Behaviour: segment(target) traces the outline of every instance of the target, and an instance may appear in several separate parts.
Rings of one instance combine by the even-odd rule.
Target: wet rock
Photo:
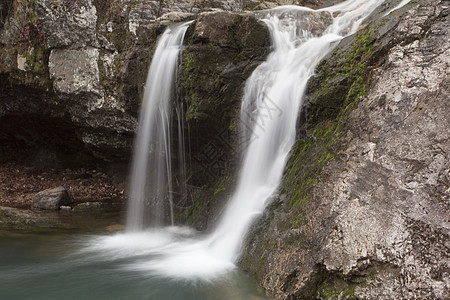
[[[186,108],[185,118],[187,123],[186,137],[190,135],[190,146],[187,155],[191,157],[190,180],[188,184],[194,188],[217,182],[217,187],[210,191],[212,195],[215,190],[224,190],[226,185],[231,184],[233,176],[226,177],[235,171],[235,163],[238,156],[239,146],[237,142],[240,103],[245,81],[251,73],[266,57],[270,51],[270,37],[267,27],[253,16],[248,16],[222,11],[202,12],[195,22],[187,31],[185,39],[188,43],[183,51],[178,77],[180,81],[180,100]],[[218,197],[210,195],[208,191],[202,196],[198,194],[198,190],[192,189],[192,196],[184,199],[185,203],[180,203],[179,207],[189,207],[179,212],[180,221],[193,220],[198,228],[205,228],[205,223],[212,222],[215,215],[211,210],[213,206],[220,207]],[[192,199],[199,204],[192,203]]]
[[[58,221],[55,218],[42,216],[35,212],[28,210],[0,206],[0,229],[9,230],[11,229],[16,230],[32,230],[36,228],[48,228],[55,227],[58,225]]]
[[[80,1],[63,1],[59,2],[44,0],[36,1],[36,10],[40,23],[43,28],[48,48],[61,48],[66,47],[81,48],[87,46],[96,47],[98,44],[96,34],[97,10],[92,0]]]
[[[0,52],[0,138],[5,146],[0,149],[0,161],[19,161],[30,160],[35,165],[35,153],[40,153],[38,160],[53,161],[56,167],[74,164],[82,165],[109,162],[126,163],[131,155],[132,142],[137,125],[137,117],[149,64],[157,38],[164,30],[162,23],[183,21],[194,18],[195,14],[212,9],[237,11],[241,9],[241,1],[199,1],[187,0],[153,1],[142,0],[134,1],[91,0],[83,1],[59,1],[38,0],[32,1],[7,1],[1,7]],[[39,123],[45,132],[37,130]],[[21,122],[24,118],[31,121]]]
[[[100,202],[86,202],[84,203],[83,203],[76,205],[73,209],[74,212],[84,212],[97,211],[101,209],[102,207],[102,203]]]
[[[384,20],[373,16],[374,21],[350,40],[345,40],[322,66],[336,64],[345,67],[345,63],[339,60],[341,51],[361,57],[355,44],[363,45],[361,37],[365,36],[370,55],[366,57],[369,75],[367,94],[353,94],[354,82],[335,77],[333,71],[322,81],[342,90],[334,100],[344,105],[334,114],[317,114],[319,120],[311,120],[310,127],[294,151],[281,188],[287,199],[276,198],[250,236],[242,262],[244,269],[257,278],[263,287],[280,299],[339,299],[447,299],[449,295],[449,266],[448,262],[450,226],[448,216],[450,195],[449,182],[450,129],[447,112],[449,108],[448,62],[449,52],[447,2],[436,0],[423,0],[409,5]],[[317,169],[324,153],[333,159]],[[334,93],[334,88],[325,93]]]
[[[61,206],[65,206],[73,202],[72,196],[68,190],[61,186],[55,188],[49,189],[42,191],[35,195],[32,203],[31,208],[37,210],[59,210]]]
[[[308,7],[315,9],[331,6],[343,1],[339,0],[262,0],[264,1],[256,0],[243,0],[243,6],[244,10],[257,10],[270,9],[278,6],[287,5],[298,5]]]
[[[117,224],[112,224],[114,225],[107,226],[105,229],[108,231],[115,231],[113,232],[125,230],[127,228],[123,225]]]

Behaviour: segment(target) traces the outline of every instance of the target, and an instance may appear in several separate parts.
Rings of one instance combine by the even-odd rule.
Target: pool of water
[[[135,267],[150,261],[158,261],[158,256],[145,251],[131,252],[126,255],[116,255],[107,248],[95,247],[95,243],[106,240],[115,234],[104,235],[96,234],[85,235],[70,233],[21,233],[0,231],[0,299],[46,299],[156,299],[160,300],[218,299],[268,299],[252,280],[236,269],[213,279],[189,279],[164,276],[158,273],[153,273],[143,268]]]

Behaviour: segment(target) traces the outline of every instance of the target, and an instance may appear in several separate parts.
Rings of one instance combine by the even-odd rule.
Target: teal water
[[[0,232],[0,299],[31,299],[35,300],[68,299],[159,299],[163,300],[216,299],[268,299],[252,280],[237,270],[233,270],[222,276],[209,281],[201,280],[173,279],[143,271],[138,268],[130,268],[130,266],[142,264],[147,260],[157,261],[158,257],[152,256],[145,252],[124,256],[115,256],[108,252],[100,253],[94,253],[84,250],[88,245],[102,237],[98,235],[65,234],[57,233],[44,233],[40,234],[24,233]]]

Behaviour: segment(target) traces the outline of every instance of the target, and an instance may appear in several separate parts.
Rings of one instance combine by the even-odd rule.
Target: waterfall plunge
[[[146,219],[151,219],[154,225],[162,225],[162,220],[164,216],[164,206],[169,206],[171,222],[173,226],[173,194],[171,152],[171,122],[172,111],[171,100],[173,93],[179,54],[189,22],[173,28],[168,28],[161,37],[157,45],[148,74],[145,89],[139,120],[139,126],[135,143],[131,174],[127,221],[127,230],[132,231],[142,230]],[[177,109],[178,123],[178,140],[182,141],[183,134],[181,118],[182,109]],[[180,141],[179,153],[185,152]],[[151,216],[146,216],[146,212],[150,212]],[[146,207],[151,204],[150,210]],[[182,158],[180,164],[184,165]]]
[[[246,84],[242,107],[242,127],[249,142],[248,148],[244,154],[240,177],[237,189],[215,229],[210,235],[200,236],[188,228],[171,227],[121,234],[111,237],[104,237],[95,241],[90,250],[111,253],[116,258],[135,256],[141,259],[144,254],[149,259],[126,267],[135,270],[141,270],[151,274],[177,278],[198,278],[210,280],[234,268],[234,264],[239,257],[245,235],[254,218],[260,215],[278,187],[289,152],[294,142],[297,118],[307,81],[313,74],[316,65],[333,47],[344,36],[355,32],[364,20],[384,0],[351,0],[332,7],[316,11],[291,5],[257,13],[270,29],[274,49],[265,62],[256,68]],[[132,182],[132,194],[142,203],[145,191],[143,180],[150,164],[145,157],[141,162],[136,158],[133,166],[138,182]],[[309,26],[301,27],[308,15],[328,12],[331,24],[325,27],[321,35],[308,31]],[[148,83],[162,89],[162,83],[168,85],[168,89],[161,93],[168,96],[172,87],[173,74],[156,71],[155,75],[149,76]],[[140,205],[130,205],[129,220],[128,226],[134,229],[142,229],[143,213],[139,210]],[[147,118],[142,116],[141,127],[138,136],[144,135],[143,140],[135,142],[137,146],[151,144],[150,137],[143,132],[146,125],[155,124],[156,117],[152,115]],[[162,68],[158,53],[167,48],[163,42],[167,36],[162,36],[150,70]],[[150,105],[155,112],[157,106],[168,105],[157,101],[159,95],[154,102],[145,101],[144,106]],[[167,154],[170,145],[162,143]],[[167,116],[163,115],[158,118],[167,122]],[[137,150],[136,156],[142,151],[146,154],[148,150]],[[180,34],[177,46],[181,44],[182,37]],[[154,93],[151,88],[146,93]],[[174,57],[171,64],[176,65]]]

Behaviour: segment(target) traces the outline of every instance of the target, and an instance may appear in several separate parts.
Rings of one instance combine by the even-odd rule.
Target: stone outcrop
[[[449,43],[448,0],[419,0],[384,18],[377,14],[354,36],[344,39],[337,48],[317,69],[317,76],[310,81],[297,142],[287,166],[280,192],[249,235],[240,265],[270,293],[281,299],[448,299],[449,281],[448,248],[449,232],[448,213],[450,196],[448,96]],[[270,41],[265,27],[252,16],[230,13],[244,9],[264,9],[283,4],[300,4],[318,8],[338,1],[300,1],[211,1],[177,0],[155,1],[43,0],[21,1],[6,0],[0,3],[0,162],[13,160],[46,166],[96,164],[98,160],[116,162],[128,160],[137,123],[137,114],[147,71],[157,38],[169,23],[196,19],[186,34],[186,46],[180,62],[177,97],[184,104],[189,146],[191,191],[188,198],[177,204],[176,218],[203,230],[209,226],[232,190],[233,159],[238,155],[237,140],[239,102],[245,80],[268,53]],[[0,208],[0,226],[29,229],[49,222],[33,213]]]
[[[0,4],[0,124],[1,140],[0,161],[20,160],[44,166],[83,165],[96,163],[99,159],[113,162],[128,161],[137,124],[137,114],[148,68],[156,39],[168,23],[188,20],[205,11],[240,11],[253,7],[237,0],[215,1],[174,0],[156,1],[99,1],[95,0],[77,1],[61,0],[57,1],[39,0],[24,1],[4,0]],[[295,3],[317,6],[314,1]]]
[[[31,208],[37,210],[59,210],[61,206],[66,206],[72,203],[73,199],[69,191],[61,186],[55,188],[49,189],[42,191],[35,195],[32,203]]]
[[[267,28],[253,16],[231,13],[242,9],[240,1],[55,1],[35,0],[26,2],[12,0],[8,16],[2,19],[6,25],[0,32],[0,162],[17,161],[43,168],[91,166],[105,170],[105,166],[119,164],[127,165],[131,152],[140,102],[151,57],[158,37],[170,23],[197,19],[185,37],[186,48],[180,66],[178,97],[185,110],[186,136],[190,144],[186,157],[190,159],[190,189],[189,203],[179,203],[178,207],[189,207],[178,219],[183,221],[192,216],[199,190],[203,194],[202,187],[218,180],[233,169],[231,162],[236,156],[234,144],[240,99],[245,80],[270,51],[270,40]],[[216,161],[205,161],[206,144],[222,150]],[[208,219],[208,211],[201,217],[195,219]]]
[[[2,1],[1,11],[0,46],[0,127],[2,146],[0,150],[0,161],[20,160],[35,164],[43,159],[51,166],[90,164],[100,159],[113,162],[128,161],[137,124],[137,114],[148,68],[156,39],[162,32],[167,21],[180,21],[192,18],[201,11],[215,9],[237,11],[241,9],[240,1],[94,1],[49,1],[45,0],[19,1]],[[42,153],[38,159],[35,153]]]
[[[230,192],[229,186],[235,177],[235,164],[239,156],[238,134],[239,130],[239,110],[245,82],[257,65],[264,61],[270,50],[270,39],[269,32],[265,25],[252,16],[235,14],[222,11],[201,13],[186,34],[186,45],[182,55],[179,78],[180,98],[186,108],[185,116],[189,149],[185,152],[190,159],[189,184],[194,187],[191,191],[192,195],[181,205],[182,209],[179,213],[179,221],[186,221],[200,229],[205,229],[207,223],[211,223]],[[200,193],[195,187],[203,187]]]
[[[289,299],[447,299],[449,295],[449,218],[449,131],[449,67],[450,47],[447,37],[449,33],[448,1],[424,0],[409,5],[385,18],[376,17],[356,35],[343,41],[331,55],[318,67],[317,76],[311,83],[309,99],[304,117],[306,125],[289,162],[280,193],[250,234],[241,266],[260,281],[263,287],[278,298]],[[349,64],[354,69],[342,76]],[[335,104],[327,106],[326,95]]]

